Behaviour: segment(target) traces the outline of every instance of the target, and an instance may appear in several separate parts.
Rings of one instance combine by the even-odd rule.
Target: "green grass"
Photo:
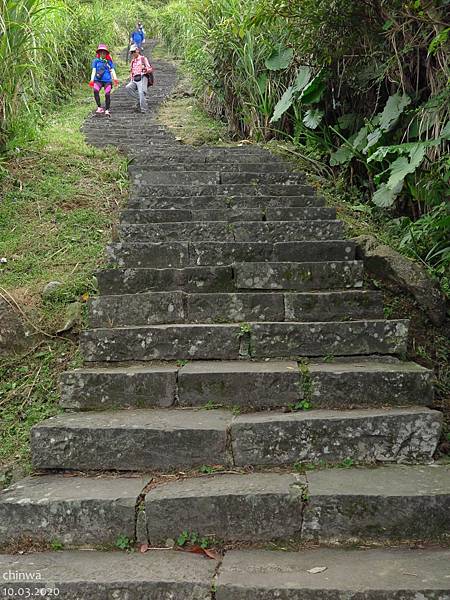
[[[95,270],[105,265],[104,250],[112,235],[112,229],[127,195],[127,161],[113,148],[99,150],[87,145],[79,129],[94,107],[91,88],[84,84],[75,88],[71,101],[49,116],[45,125],[26,151],[11,157],[3,163],[0,205],[0,256],[8,260],[0,266],[0,291],[11,295],[36,329],[46,334],[33,336],[35,346],[22,357],[8,357],[0,359],[0,467],[0,482],[7,483],[14,471],[29,471],[29,430],[36,423],[57,413],[59,396],[57,380],[61,372],[79,363],[76,330],[65,334],[63,338],[55,334],[65,323],[67,307],[75,301],[85,302],[89,295],[96,294]],[[56,279],[63,285],[44,301],[41,294],[44,285]],[[122,64],[119,72],[123,75],[127,68]]]

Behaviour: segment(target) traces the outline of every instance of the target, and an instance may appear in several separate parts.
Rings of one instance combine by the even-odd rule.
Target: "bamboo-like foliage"
[[[96,44],[100,42],[112,44],[122,42],[125,46],[129,29],[139,15],[140,6],[128,0],[120,0],[113,5],[97,0],[87,3],[71,0],[0,0],[0,150],[25,142],[32,134],[44,111],[69,94],[74,83],[89,77],[89,64],[94,54]]]

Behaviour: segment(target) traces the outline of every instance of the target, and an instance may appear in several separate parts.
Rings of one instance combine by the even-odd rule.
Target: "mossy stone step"
[[[290,358],[334,355],[338,356],[384,354],[402,354],[406,352],[408,320],[361,320],[341,322],[261,322],[244,324],[183,324],[94,329],[81,332],[80,347],[86,362],[105,362],[171,360],[237,360],[241,358]]]
[[[137,192],[132,192],[128,205],[129,209],[136,210],[160,209],[171,210],[217,210],[228,208],[236,210],[251,209],[256,209],[267,210],[268,207],[323,207],[325,203],[324,199],[315,195],[311,192],[304,194],[282,197],[284,196],[267,196],[263,195],[259,196],[251,195],[238,197],[226,195],[181,196],[177,197],[167,196],[147,196],[143,193]]]
[[[337,261],[351,261],[355,259],[355,243],[344,240],[331,240],[317,241],[298,242],[142,242],[123,241],[110,244],[107,248],[107,256],[110,263],[119,267],[136,268],[181,268],[191,266],[226,266],[237,262],[290,261],[300,262]]]
[[[140,225],[122,224],[117,229],[120,238],[135,241],[190,241],[195,242],[208,241],[269,242],[324,240],[334,240],[341,239],[343,235],[342,221],[332,220],[316,220],[314,221],[275,221],[271,222],[247,221],[229,223],[224,221],[213,221],[170,223],[160,223]]]
[[[342,409],[416,405],[431,406],[433,399],[432,372],[416,364],[397,361],[367,359],[355,361],[312,362],[304,364],[293,361],[198,361],[183,363],[151,363],[147,365],[98,367],[76,369],[63,373],[61,377],[61,406],[73,410],[96,410],[116,408],[146,408],[180,406],[187,407],[222,407],[259,410],[287,407],[305,400],[315,409]]]
[[[129,209],[122,212],[121,223],[136,224],[177,222],[226,221],[230,222],[241,221],[291,221],[314,220],[336,220],[336,210],[331,207],[305,207],[274,209],[263,207],[247,208],[229,207],[223,206],[222,208],[208,209],[183,209],[179,208],[169,209]]]
[[[266,466],[288,466],[300,461],[315,463],[322,461],[337,463],[347,459],[356,462],[430,462],[439,440],[443,414],[426,408],[411,407],[402,409],[313,410],[299,413],[267,412],[233,416],[231,412],[219,410],[177,409],[151,409],[70,413],[51,418],[33,427],[31,435],[32,462],[36,469],[108,470],[133,471],[182,469],[199,467],[203,465]]]
[[[295,321],[299,322],[326,321],[359,320],[365,318],[383,318],[382,298],[379,292],[356,290],[348,290],[332,292],[269,292],[226,292],[210,293],[200,291],[202,293],[189,293],[180,291],[160,292],[141,292],[137,294],[129,294],[102,296],[91,300],[89,304],[89,323],[91,328],[135,326],[169,323],[214,323],[262,321]]]

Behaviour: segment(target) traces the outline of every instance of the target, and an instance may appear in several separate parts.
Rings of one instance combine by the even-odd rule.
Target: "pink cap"
[[[107,52],[108,52],[108,48],[107,45],[103,44],[99,44],[97,48],[97,51],[104,50]]]

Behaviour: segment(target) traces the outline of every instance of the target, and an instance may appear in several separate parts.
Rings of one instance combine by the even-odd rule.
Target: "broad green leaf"
[[[290,64],[292,60],[293,56],[293,48],[281,48],[275,51],[265,62],[265,65],[267,69],[275,71],[282,70],[286,69]]]
[[[437,146],[450,135],[450,129],[448,132],[435,139],[424,142],[411,142],[397,145],[383,146],[379,147],[367,160],[367,162],[378,161],[382,160],[390,153],[395,153],[399,155],[410,154],[416,149],[422,147],[426,149]],[[447,125],[442,132],[446,129]]]
[[[380,116],[380,128],[383,132],[388,131],[397,120],[405,108],[410,104],[411,100],[407,95],[402,95],[398,93],[390,96]]]
[[[282,97],[275,106],[273,115],[270,121],[272,123],[278,121],[285,112],[291,107],[293,99],[293,91],[291,85],[284,93]]]
[[[439,34],[433,39],[429,45],[428,50],[428,55],[432,55],[438,50],[440,46],[444,45],[446,43],[450,33],[450,27],[449,27],[439,32]]]
[[[365,146],[367,142],[368,128],[367,126],[363,126],[358,132],[355,137],[352,144],[355,149],[356,150],[361,151]]]
[[[422,162],[425,155],[426,150],[424,146],[419,146],[412,150],[409,157],[400,156],[394,161],[390,167],[390,176],[387,185],[390,189],[393,189],[401,183],[403,184],[403,180],[408,174],[413,173]]]
[[[367,143],[363,150],[364,153],[367,153],[370,148],[375,145],[379,141],[382,136],[383,132],[381,128],[377,128],[372,132],[368,134],[367,139]]]
[[[386,184],[382,184],[376,191],[373,196],[372,200],[374,204],[380,207],[385,208],[389,207],[393,205],[397,196],[400,192],[403,185],[403,181],[394,189],[389,188]]]
[[[317,109],[309,109],[305,114],[303,121],[304,125],[310,129],[316,129],[322,120],[324,115],[324,112]]]
[[[346,131],[344,130],[352,129],[356,123],[358,119],[358,115],[355,113],[347,113],[339,117],[339,118],[337,122],[340,129]]]
[[[326,88],[325,84],[323,81],[323,71],[320,71],[305,87],[300,95],[298,99],[302,104],[312,104],[316,103],[320,101],[324,92]]]
[[[298,71],[296,78],[292,87],[294,92],[299,92],[303,90],[309,82],[311,78],[312,73],[310,68],[306,66],[301,66]]]
[[[260,94],[263,95],[266,89],[266,85],[267,83],[268,77],[267,73],[263,72],[265,73],[260,74],[257,79],[257,83]]]
[[[351,148],[347,146],[343,145],[330,155],[330,166],[334,166],[347,163],[353,158],[354,154]]]

